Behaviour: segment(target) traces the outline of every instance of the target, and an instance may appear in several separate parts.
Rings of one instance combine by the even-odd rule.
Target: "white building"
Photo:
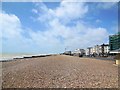
[[[109,53],[109,47],[110,46],[106,45],[104,47],[104,53]]]
[[[90,47],[86,49],[85,52],[86,56],[89,56],[90,54]]]
[[[88,47],[85,51],[85,54],[88,56],[93,54],[93,48],[92,47]]]
[[[101,45],[95,45],[94,47],[90,47],[86,49],[86,55],[89,56],[94,56],[92,55],[99,56],[104,56],[108,55],[109,51],[109,45],[107,44],[103,44]]]
[[[83,55],[85,54],[85,50],[83,49],[77,49],[71,53],[76,56]]]

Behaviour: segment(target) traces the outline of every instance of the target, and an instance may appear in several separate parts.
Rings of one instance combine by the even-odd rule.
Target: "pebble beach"
[[[2,88],[118,88],[118,66],[114,65],[115,61],[109,60],[101,60],[90,58],[82,58],[73,56],[61,55],[53,55],[55,56],[40,57],[36,58],[20,59],[11,61],[3,62],[2,63]]]

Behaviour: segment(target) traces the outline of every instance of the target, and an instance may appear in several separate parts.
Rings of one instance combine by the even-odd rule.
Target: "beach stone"
[[[57,55],[55,56],[50,56],[33,58],[16,60],[14,61],[2,62],[2,87],[5,88],[117,88],[118,86],[118,66],[112,65],[116,62],[109,60],[101,60],[89,58],[82,58],[71,56],[61,55]]]

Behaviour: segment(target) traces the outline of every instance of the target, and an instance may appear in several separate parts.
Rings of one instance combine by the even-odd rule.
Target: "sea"
[[[36,54],[30,53],[32,54],[24,53],[4,53],[0,54],[0,61],[5,61],[14,60],[14,58],[21,58],[35,56],[46,55],[48,54]]]

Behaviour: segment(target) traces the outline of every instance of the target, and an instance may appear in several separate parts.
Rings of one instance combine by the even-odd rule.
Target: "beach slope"
[[[15,61],[2,62],[2,87],[5,88],[28,88],[26,87],[33,88],[117,88],[118,86],[118,67],[114,65],[114,61],[104,60],[100,60],[88,58],[82,58],[70,56],[62,55],[55,55],[57,56],[52,56],[35,58],[23,59],[19,59]]]

